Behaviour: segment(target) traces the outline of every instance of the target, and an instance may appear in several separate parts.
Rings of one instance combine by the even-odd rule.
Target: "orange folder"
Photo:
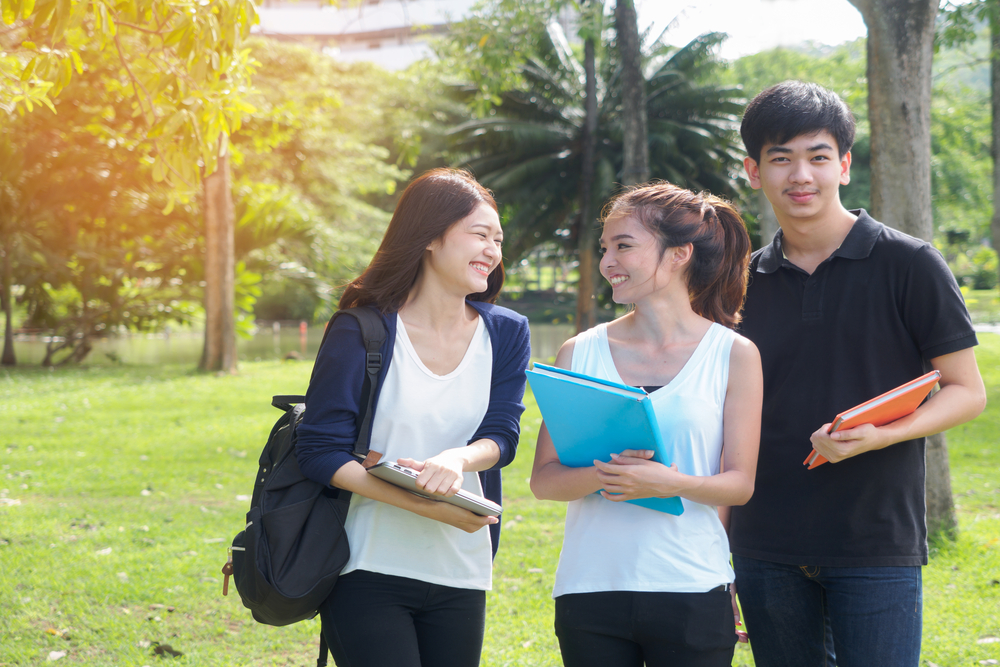
[[[935,370],[837,415],[828,432],[852,428],[864,424],[879,426],[892,422],[914,412],[941,377],[940,371]],[[802,465],[808,465],[810,470],[826,462],[828,460],[813,449]]]

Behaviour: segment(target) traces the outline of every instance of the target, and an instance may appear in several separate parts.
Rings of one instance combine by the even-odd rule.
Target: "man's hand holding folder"
[[[914,412],[942,376],[939,370],[935,370],[839,414],[831,424],[826,424],[810,436],[813,449],[802,465],[808,465],[810,470],[830,460],[839,461],[886,445],[879,441],[878,427],[895,421]],[[821,451],[825,452],[830,456],[824,456]]]

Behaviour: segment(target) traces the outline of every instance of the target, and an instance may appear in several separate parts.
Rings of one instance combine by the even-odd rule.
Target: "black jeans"
[[[447,587],[408,578],[357,570],[339,578],[333,592],[320,608],[324,632],[337,667],[475,667],[479,665],[485,626],[485,591]]]
[[[725,590],[715,590],[704,593],[678,593],[616,591],[562,595],[555,600],[555,627],[565,667],[719,667],[729,667],[732,661],[736,637],[730,594]]]

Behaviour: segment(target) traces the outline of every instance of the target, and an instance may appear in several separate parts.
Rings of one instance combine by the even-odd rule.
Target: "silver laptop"
[[[368,469],[369,473],[383,480],[405,489],[415,494],[437,501],[447,502],[482,516],[497,516],[503,511],[501,506],[484,497],[460,489],[456,495],[448,497],[426,493],[416,485],[417,471],[393,462],[382,462]]]

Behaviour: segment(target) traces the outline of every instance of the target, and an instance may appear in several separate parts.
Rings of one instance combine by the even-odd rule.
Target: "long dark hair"
[[[692,243],[693,254],[686,273],[688,290],[693,310],[702,317],[729,327],[738,324],[746,290],[751,244],[744,222],[732,204],[707,192],[698,194],[665,182],[654,182],[624,190],[607,204],[603,217],[605,221],[613,217],[634,216],[659,239],[661,259],[667,249]]]
[[[441,238],[452,225],[471,214],[478,205],[486,204],[496,211],[497,205],[490,191],[477,182],[471,174],[462,170],[439,168],[428,171],[410,183],[401,196],[379,248],[363,273],[347,285],[339,303],[340,309],[374,304],[384,313],[396,312],[404,303],[419,274],[425,250],[434,240]],[[494,303],[504,283],[504,272],[502,263],[488,276],[488,287],[484,292],[467,295],[469,300]]]

